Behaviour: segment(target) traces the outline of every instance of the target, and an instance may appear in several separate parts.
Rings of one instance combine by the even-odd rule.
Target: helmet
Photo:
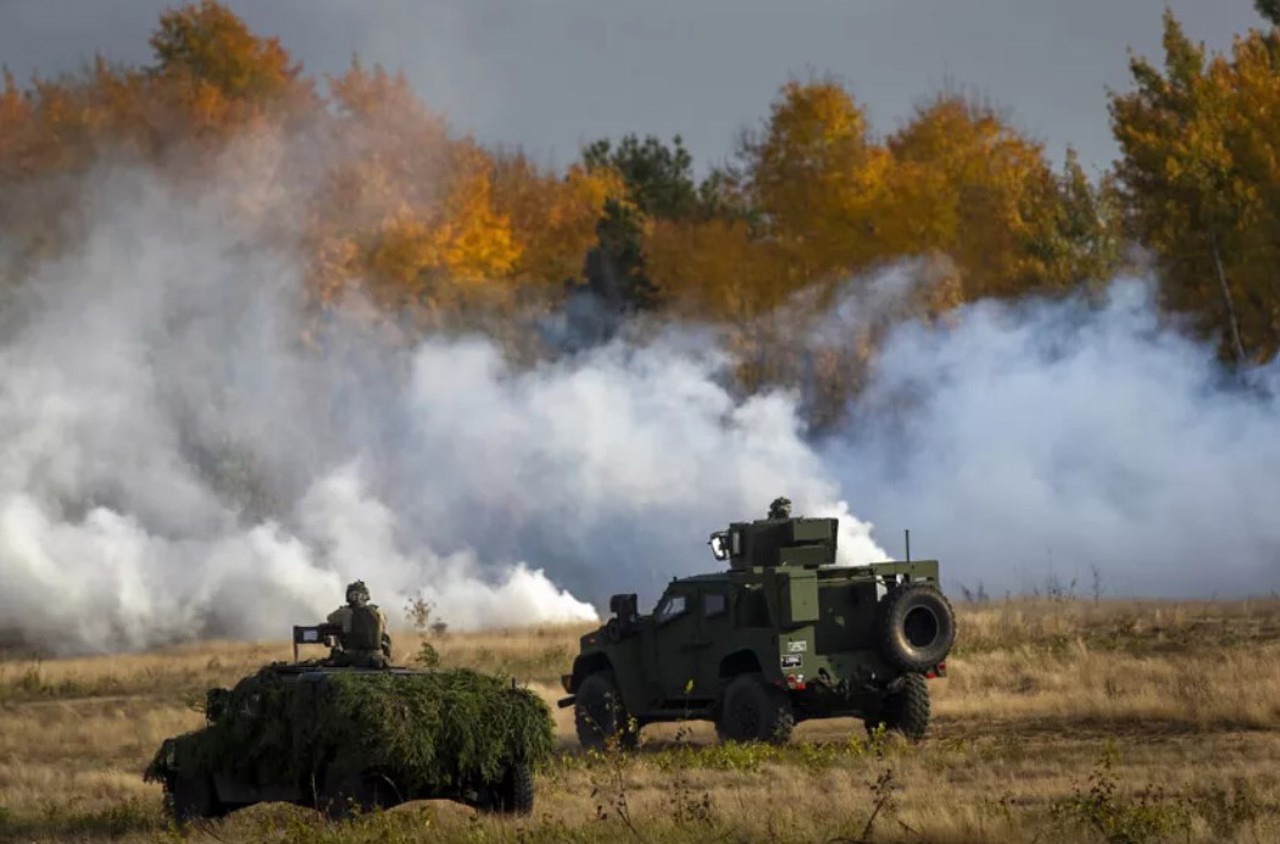
[[[770,504],[769,519],[783,519],[790,518],[791,512],[791,501],[784,497],[778,497]]]
[[[347,586],[346,593],[347,603],[353,605],[359,605],[368,603],[370,599],[369,592],[363,581],[355,581]]]

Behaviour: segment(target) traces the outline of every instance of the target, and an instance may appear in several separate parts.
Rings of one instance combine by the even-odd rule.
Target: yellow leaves
[[[505,276],[512,270],[520,254],[507,218],[493,207],[488,163],[478,151],[469,156],[470,161],[458,176],[446,203],[444,217],[436,236],[439,266],[458,280],[475,282]]]
[[[888,169],[885,151],[871,148],[867,142],[865,116],[843,87],[828,81],[804,84],[793,82],[783,87],[779,100],[774,103],[763,137],[748,139],[743,150],[750,173],[751,189],[762,211],[802,276],[808,279],[853,270],[873,259],[878,251],[871,242],[874,215]]]
[[[596,240],[596,226],[608,199],[621,197],[625,191],[617,174],[604,169],[591,171],[576,164],[562,177],[552,172],[541,171],[521,154],[495,157],[491,165],[493,206],[509,221],[514,246],[520,251],[510,273],[516,278],[539,284],[556,284],[577,276],[581,270],[584,256]]]
[[[749,201],[759,216],[749,225],[745,218],[651,222],[645,229],[643,246],[647,270],[666,301],[685,312],[734,319],[750,318],[777,307],[804,288],[830,289],[891,258],[947,255],[946,294],[919,302],[921,313],[987,295],[1012,295],[1062,283],[1092,230],[1078,219],[1088,211],[1066,211],[1066,194],[1045,160],[1041,146],[1015,131],[992,110],[952,95],[939,96],[882,145],[869,140],[863,113],[841,86],[825,81],[784,86],[763,131],[746,139],[742,150]],[[1082,231],[1073,235],[1059,230],[1072,224]]]
[[[385,218],[375,233],[363,269],[381,289],[389,282],[399,291],[395,296],[402,303],[415,301],[433,280],[445,278],[452,283],[481,283],[498,280],[510,271],[520,254],[506,220],[494,211],[490,202],[487,174],[482,172],[461,176],[442,213],[426,216],[403,208]]]
[[[383,280],[395,282],[400,287],[407,290],[416,285],[424,272],[440,263],[437,234],[428,223],[415,217],[406,210],[388,217],[379,228],[365,264],[367,270],[374,276]]]
[[[424,130],[423,123],[429,123],[434,131],[443,132],[443,123],[430,114],[412,91],[402,72],[392,76],[379,64],[371,71],[366,70],[357,57],[346,73],[339,77],[329,79],[329,89],[332,100],[341,114],[367,124],[372,122],[390,127],[398,123],[411,126],[416,133]]]
[[[18,88],[9,69],[2,69],[4,87],[0,91],[0,174],[19,172],[25,169],[28,141],[33,115],[30,101]]]
[[[704,222],[655,220],[646,226],[643,241],[647,269],[658,287],[660,298],[687,316],[703,316],[718,320],[737,321],[752,318],[779,304],[795,287],[788,282],[787,262],[776,245],[753,238],[746,223],[738,220],[714,219]]]
[[[287,122],[312,112],[318,104],[310,81],[301,77],[301,70],[275,38],[260,38],[251,32],[243,21],[221,3],[206,0],[196,3],[163,12],[159,26],[149,40],[158,64],[148,71],[153,98],[175,112],[186,135],[204,136],[215,142],[225,140],[244,127],[265,122]]]
[[[1056,200],[1053,178],[1040,146],[1012,130],[991,110],[954,95],[942,95],[917,113],[911,122],[887,141],[897,164],[892,180],[893,204],[887,216],[892,220],[886,233],[896,254],[940,250],[956,259],[969,297],[1018,294],[1044,281],[1042,268],[1027,255],[1029,242],[1052,235],[1037,229],[1037,221],[1052,225],[1054,215],[1037,213],[1052,207]]]
[[[1192,314],[1206,334],[1221,339],[1224,357],[1270,359],[1280,344],[1280,325],[1276,325],[1274,302],[1280,301],[1273,269],[1280,255],[1273,236],[1280,222],[1280,169],[1276,168],[1280,134],[1280,35],[1253,30],[1235,41],[1231,54],[1206,57],[1205,51],[1189,42],[1173,14],[1165,15],[1166,74],[1162,78],[1143,63],[1134,63],[1136,91],[1112,97],[1113,126],[1124,156],[1116,168],[1138,236],[1156,253],[1162,265],[1162,299],[1169,307]]]
[[[1014,294],[1068,276],[1062,256],[1072,247],[1057,229],[1069,215],[1088,231],[1089,202],[1064,214],[1040,147],[1010,129],[996,114],[954,97],[940,97],[884,142],[870,136],[864,111],[842,86],[826,79],[783,85],[761,128],[742,144],[741,167],[727,168],[699,188],[686,150],[652,140],[596,145],[565,171],[539,167],[520,154],[494,153],[456,135],[415,96],[404,77],[356,62],[329,82],[326,101],[314,95],[312,85],[276,40],[257,37],[226,7],[208,0],[166,12],[152,40],[158,65],[141,71],[118,71],[100,61],[89,73],[20,91],[9,76],[0,89],[0,194],[31,174],[73,173],[121,145],[181,178],[215,173],[236,212],[261,222],[271,237],[294,238],[309,257],[316,298],[334,303],[348,284],[361,284],[389,308],[481,310],[520,301],[548,302],[567,282],[590,274],[593,285],[615,296],[617,307],[650,307],[654,298],[671,313],[749,326],[810,289],[813,312],[828,307],[834,288],[898,257],[931,256],[949,269],[909,310],[926,317],[975,296]],[[1268,53],[1250,47],[1247,85],[1235,103],[1268,115]],[[1276,123],[1248,123],[1252,168],[1276,168],[1261,139]],[[1131,131],[1156,145],[1167,126],[1144,115]],[[1222,160],[1236,151],[1191,134],[1185,138]],[[1259,191],[1241,182],[1238,195],[1260,205]],[[250,183],[263,170],[273,174],[269,186]],[[28,227],[43,236],[44,220]]]
[[[190,79],[231,99],[267,100],[285,94],[299,76],[300,68],[290,63],[290,57],[275,38],[266,39],[255,36],[241,19],[224,6],[211,0],[203,0],[199,5],[189,5],[162,13],[159,28],[148,41],[156,54],[160,74]],[[213,95],[204,90],[199,96],[208,103]]]

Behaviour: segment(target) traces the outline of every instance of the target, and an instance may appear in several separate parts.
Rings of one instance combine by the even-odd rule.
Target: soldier
[[[330,655],[335,664],[365,667],[386,667],[390,657],[390,639],[386,631],[386,617],[376,605],[371,604],[369,592],[363,581],[357,581],[348,585],[346,592],[347,604],[338,608],[327,617],[328,623],[340,626],[339,644]]]
[[[779,497],[771,503],[767,519],[787,519],[791,517],[791,504],[790,500],[784,497]]]

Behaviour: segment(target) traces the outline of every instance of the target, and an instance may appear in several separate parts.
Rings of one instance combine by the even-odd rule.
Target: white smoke
[[[717,381],[724,357],[691,344],[661,341],[640,349],[615,345],[562,362],[517,370],[485,338],[432,338],[398,352],[340,314],[319,327],[304,322],[300,261],[268,247],[219,197],[178,197],[141,172],[116,172],[86,193],[84,238],[62,258],[40,264],[20,288],[0,356],[0,628],[58,650],[135,648],[197,635],[281,636],[290,624],[317,619],[342,601],[344,582],[361,577],[394,618],[407,599],[421,596],[454,628],[590,619],[611,591],[638,591],[653,600],[663,580],[710,565],[705,536],[730,520],[762,515],[773,496],[787,493],[803,511],[840,515],[847,560],[884,557],[842,501],[820,457],[805,443],[792,398],[778,393],[737,402]]]
[[[620,342],[530,368],[513,367],[485,337],[433,337],[398,351],[340,313],[315,326],[301,309],[301,261],[269,247],[219,198],[178,197],[137,172],[105,179],[85,199],[86,234],[64,258],[37,266],[9,307],[0,341],[0,628],[58,650],[137,648],[197,635],[280,636],[293,623],[317,619],[342,600],[343,583],[361,577],[394,619],[407,599],[422,596],[451,627],[467,628],[593,618],[611,592],[636,591],[650,604],[668,578],[713,567],[705,537],[731,520],[759,517],[776,494],[792,497],[799,513],[840,516],[842,560],[857,563],[889,558],[870,533],[897,550],[901,528],[913,529],[913,556],[939,557],[948,583],[1020,593],[1055,579],[1087,593],[1095,566],[1106,594],[1193,595],[1264,593],[1280,588],[1280,523],[1270,516],[1280,458],[1275,366],[1256,372],[1251,389],[1227,382],[1208,350],[1157,319],[1147,284],[1119,282],[1100,308],[1074,301],[974,304],[938,327],[904,323],[889,334],[845,428],[817,443],[804,430],[795,393],[771,392],[741,400],[723,386],[727,356],[702,334],[672,331],[640,344]],[[852,291],[821,324],[821,345],[877,321],[865,308],[898,307],[913,274],[901,267],[849,283]]]
[[[1280,467],[1280,411],[1274,390],[1280,370],[1275,364],[1249,374],[1248,384],[1227,378],[1207,346],[1192,341],[1157,316],[1151,284],[1127,279],[1113,284],[1102,304],[1093,308],[1079,299],[1017,304],[977,303],[956,313],[952,327],[899,326],[879,356],[871,386],[859,399],[846,437],[825,450],[845,494],[882,527],[912,528],[913,553],[941,557],[947,581],[994,594],[1075,590],[1075,594],[1224,597],[1272,593],[1280,587],[1280,521],[1273,516]]]

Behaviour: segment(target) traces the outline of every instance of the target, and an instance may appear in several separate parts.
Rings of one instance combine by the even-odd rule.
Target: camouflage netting
[[[304,782],[320,774],[330,761],[343,768],[378,769],[393,773],[403,786],[413,788],[493,781],[501,776],[505,764],[517,759],[536,764],[549,756],[553,747],[553,725],[547,704],[537,695],[497,678],[462,669],[412,673],[332,671],[297,677],[266,669],[240,682],[229,696],[225,715],[208,728],[180,738],[179,768],[219,771],[264,782]],[[163,749],[146,773],[149,779],[163,779],[165,765]]]

